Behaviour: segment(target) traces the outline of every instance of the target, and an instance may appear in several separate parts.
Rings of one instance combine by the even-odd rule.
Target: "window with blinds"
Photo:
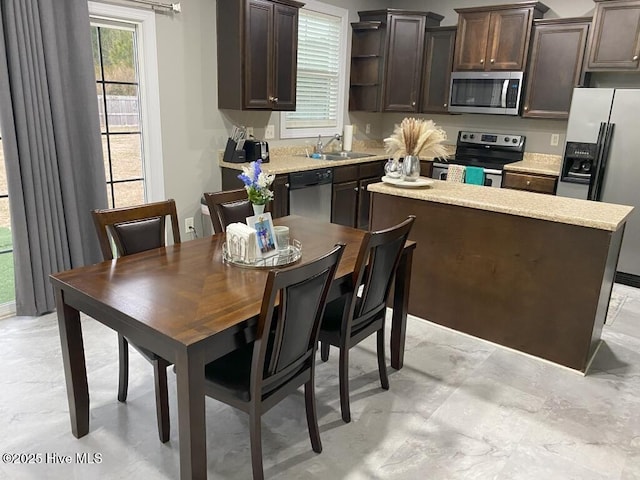
[[[342,131],[344,103],[345,63],[347,10],[310,2],[299,13],[298,36],[296,111],[283,113],[281,117],[281,136],[285,138],[321,135],[332,135]]]

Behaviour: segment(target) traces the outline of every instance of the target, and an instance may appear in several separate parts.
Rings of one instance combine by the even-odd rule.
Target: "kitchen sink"
[[[372,154],[356,152],[340,152],[338,153],[333,153],[321,154],[323,155],[317,159],[322,160],[336,160],[355,159],[369,157],[374,155]]]

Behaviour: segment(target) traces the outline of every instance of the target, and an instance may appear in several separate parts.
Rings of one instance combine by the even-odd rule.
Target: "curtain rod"
[[[126,0],[126,1],[148,5],[149,5],[154,9],[164,9],[170,11],[174,13],[181,13],[181,6],[180,2],[176,3],[162,3],[150,0]]]

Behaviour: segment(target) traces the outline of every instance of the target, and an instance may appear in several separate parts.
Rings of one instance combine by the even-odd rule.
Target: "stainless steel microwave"
[[[487,114],[518,115],[523,84],[523,72],[451,72],[451,84],[448,111],[454,113],[476,113]]]

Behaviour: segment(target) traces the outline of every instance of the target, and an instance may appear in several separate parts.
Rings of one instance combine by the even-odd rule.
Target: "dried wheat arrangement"
[[[439,127],[431,120],[426,120],[409,117],[403,119],[400,125],[396,125],[393,134],[388,138],[384,139],[386,153],[397,159],[410,155],[416,156],[425,155],[436,157],[446,158],[447,154],[447,148],[441,143],[447,139],[446,133],[443,129]]]

